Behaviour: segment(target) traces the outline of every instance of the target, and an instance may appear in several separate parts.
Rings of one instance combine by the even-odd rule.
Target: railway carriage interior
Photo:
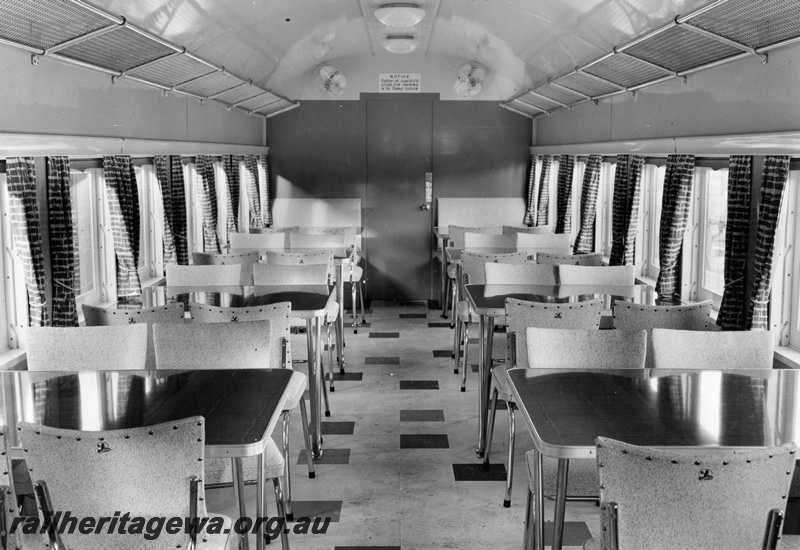
[[[238,0],[8,0],[0,3],[0,276],[0,411],[4,445],[1,525],[62,512],[96,519],[116,515],[221,518],[228,532],[158,533],[162,547],[281,548],[800,548],[800,473],[793,470],[800,437],[800,218],[800,4],[792,0],[328,0],[249,2]],[[146,548],[142,535],[98,528],[87,533],[3,532],[1,548]]]

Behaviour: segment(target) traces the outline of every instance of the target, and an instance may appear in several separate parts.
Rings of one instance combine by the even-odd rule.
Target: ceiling
[[[295,105],[295,100],[331,99],[315,82],[314,75],[321,66],[332,65],[346,76],[347,88],[333,99],[358,99],[361,93],[379,92],[379,75],[386,73],[419,73],[421,92],[439,93],[442,99],[464,99],[455,93],[453,84],[458,68],[466,63],[483,65],[487,75],[480,92],[465,99],[500,101],[527,116],[538,116],[603,94],[591,92],[573,94],[561,84],[586,80],[590,90],[614,71],[628,72],[625,84],[599,86],[599,91],[621,93],[659,78],[681,77],[679,68],[658,66],[626,55],[610,55],[642,36],[670,26],[678,17],[696,13],[704,7],[727,9],[727,20],[717,17],[712,23],[729,37],[749,33],[754,45],[741,47],[702,36],[716,46],[684,40],[682,32],[697,37],[697,30],[658,34],[666,40],[637,46],[645,54],[658,54],[677,65],[693,50],[711,51],[702,63],[760,52],[757,48],[800,33],[800,1],[786,0],[410,0],[425,10],[424,19],[412,28],[398,29],[396,33],[414,35],[419,45],[413,53],[390,54],[380,43],[389,31],[375,19],[375,9],[390,3],[384,0],[97,0],[11,0],[0,8],[0,40],[21,42],[34,53],[45,51],[59,40],[26,42],[25,33],[35,34],[42,18],[39,5],[53,5],[48,33],[69,38],[58,26],[60,5],[70,5],[85,10],[97,5],[103,13],[123,16],[127,22],[216,66],[217,73],[204,77],[193,94],[269,117]],[[91,59],[106,57],[112,74],[145,78],[172,92],[182,77],[170,74],[175,59],[139,70],[134,60],[119,66],[128,51],[117,43],[117,53],[109,53],[111,35],[124,37],[124,32],[111,32],[103,45],[100,37],[56,52],[56,57],[75,57],[75,50]],[[569,75],[577,68],[600,60],[592,74]],[[782,28],[759,42],[760,28],[775,29],[777,21]],[[79,32],[89,33],[101,23],[94,22]],[[145,61],[170,52],[154,50]],[[228,80],[243,84],[232,93]],[[764,13],[773,13],[773,19],[757,20]]]

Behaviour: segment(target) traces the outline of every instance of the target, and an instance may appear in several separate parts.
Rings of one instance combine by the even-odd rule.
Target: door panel
[[[367,167],[366,232],[368,253],[367,276],[369,298],[381,300],[426,300],[431,298],[431,210],[420,209],[425,200],[425,174],[432,171],[432,135],[433,101],[424,99],[367,100]]]

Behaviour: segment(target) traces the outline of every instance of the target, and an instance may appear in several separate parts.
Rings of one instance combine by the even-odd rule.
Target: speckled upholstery
[[[25,457],[33,481],[45,481],[54,511],[68,511],[77,518],[111,516],[115,510],[128,513],[133,517],[190,517],[190,482],[192,478],[202,479],[204,475],[204,418],[198,416],[141,428],[95,432],[61,429],[26,423],[18,424]],[[82,536],[77,529],[71,536],[67,531],[62,536],[67,548],[87,550],[115,548],[124,549],[139,549],[145,546],[144,537],[128,534],[108,534],[106,530]],[[182,532],[173,536],[164,529],[158,538],[160,548],[188,547],[189,537]],[[226,548],[228,535],[209,535],[202,532],[198,537],[198,548]],[[197,508],[199,517],[207,517],[203,488],[201,483]],[[224,521],[226,527],[230,527],[230,519],[219,515]]]
[[[228,265],[237,264],[242,265],[239,284],[245,286],[253,284],[253,264],[259,260],[259,252],[254,251],[242,252],[222,254],[193,252],[192,256],[194,265]]]
[[[563,264],[587,266],[601,266],[603,258],[602,253],[572,254],[559,254],[543,252],[539,252],[536,259],[538,264],[545,265],[559,265]]]
[[[614,313],[614,328],[621,330],[638,330],[642,329],[648,331],[648,351],[645,368],[653,368],[653,353],[651,333],[653,328],[658,328],[699,331],[703,331],[707,329],[712,302],[708,300],[689,305],[673,306],[656,306],[637,304],[624,301],[614,301],[612,309]]]
[[[606,368],[615,369],[644,368],[647,345],[647,332],[643,330],[593,330],[538,328],[528,327],[526,333],[530,368],[544,368],[565,369],[572,368],[597,369]]]
[[[144,370],[146,365],[148,336],[148,326],[144,324],[129,324],[114,326],[70,327],[30,327],[25,330],[26,336],[27,366],[28,370],[47,371],[113,370]]]
[[[502,233],[505,234],[521,233],[540,234],[552,234],[554,230],[554,226],[550,225],[546,226],[530,227],[524,227],[508,226],[504,225],[502,228]]]
[[[774,338],[771,332],[762,330],[744,331],[695,331],[654,328],[651,335],[653,354],[653,368],[663,368],[738,369],[770,369],[773,365]]]
[[[168,264],[166,267],[166,282],[168,286],[240,286],[242,264],[218,265],[194,265],[188,266],[182,265]]]
[[[532,284],[535,285],[553,285],[557,284],[557,268],[554,266],[543,266],[532,263],[515,264],[503,263],[485,263],[485,284],[516,285]]]
[[[597,443],[597,461],[601,486],[601,507],[612,502],[618,505],[618,537],[620,550],[693,548],[704,549],[761,548],[769,511],[773,509],[785,511],[787,493],[795,461],[795,444],[787,444],[780,447],[712,454],[684,453],[640,447],[598,436]],[[603,530],[602,547],[608,547],[607,530]],[[604,529],[608,525],[608,517],[602,514]]]
[[[466,226],[448,225],[448,235],[453,247],[464,250],[465,246],[464,236],[466,232],[498,235],[502,234],[502,226],[494,226],[472,227]]]
[[[559,278],[560,284],[593,285],[634,285],[635,279],[634,266],[590,266],[562,264],[559,267]]]
[[[348,246],[347,241],[347,235],[341,234],[318,234],[296,233],[290,233],[289,238],[290,248],[294,249],[303,248],[332,248],[345,248]]]
[[[489,234],[470,232],[464,233],[464,249],[483,248],[515,248],[517,245],[517,234]]]
[[[229,244],[231,249],[236,250],[254,249],[260,251],[263,249],[280,249],[285,248],[288,243],[288,235],[292,233],[285,232],[267,233],[240,233],[236,232],[229,235]]]
[[[289,265],[263,262],[259,262],[253,265],[254,283],[257,285],[284,285],[288,284],[299,285],[314,285],[327,284],[329,275],[329,266],[325,263],[311,264]]]
[[[328,278],[332,283],[334,276],[334,255],[332,250],[319,250],[321,251],[298,252],[276,252],[268,251],[266,255],[266,263],[270,264],[287,265],[293,265],[326,264],[328,267]],[[297,282],[284,282],[281,284],[305,284]]]
[[[464,251],[461,258],[462,262],[462,272],[467,278],[467,283],[472,284],[485,284],[485,263],[517,264],[523,264],[527,263],[527,254],[523,252],[492,254],[488,254]]]
[[[356,245],[357,229],[356,227],[303,227],[297,232],[312,235],[341,235],[345,236],[345,245],[351,247]]]
[[[124,325],[138,323],[147,324],[148,332],[146,369],[156,369],[155,354],[152,337],[152,324],[157,322],[170,323],[185,323],[185,311],[184,304],[179,302],[156,307],[136,309],[111,309],[83,304],[82,308],[86,326],[103,326]]]
[[[2,439],[2,469],[0,469],[0,491],[3,495],[5,505],[1,513],[5,514],[6,525],[11,526],[14,518],[19,517],[19,510],[17,504],[17,493],[15,487],[15,479],[11,476],[12,471],[17,472],[12,467],[10,456],[11,450],[8,438],[8,427],[0,425],[0,435]],[[17,529],[16,533],[9,535],[7,547],[11,549],[17,548],[37,550],[46,548],[46,540],[40,535],[24,535],[21,529]],[[24,472],[26,485],[30,482],[26,467]],[[33,494],[32,489],[25,494]],[[24,462],[19,463],[24,466]]]
[[[537,248],[562,249],[567,252],[570,246],[570,234],[565,234],[543,233],[539,234],[523,233],[518,233],[518,246],[521,248]]]

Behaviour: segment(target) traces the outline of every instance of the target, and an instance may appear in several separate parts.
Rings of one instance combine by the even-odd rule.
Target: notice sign
[[[379,76],[379,93],[419,93],[421,89],[421,73],[381,73]]]

